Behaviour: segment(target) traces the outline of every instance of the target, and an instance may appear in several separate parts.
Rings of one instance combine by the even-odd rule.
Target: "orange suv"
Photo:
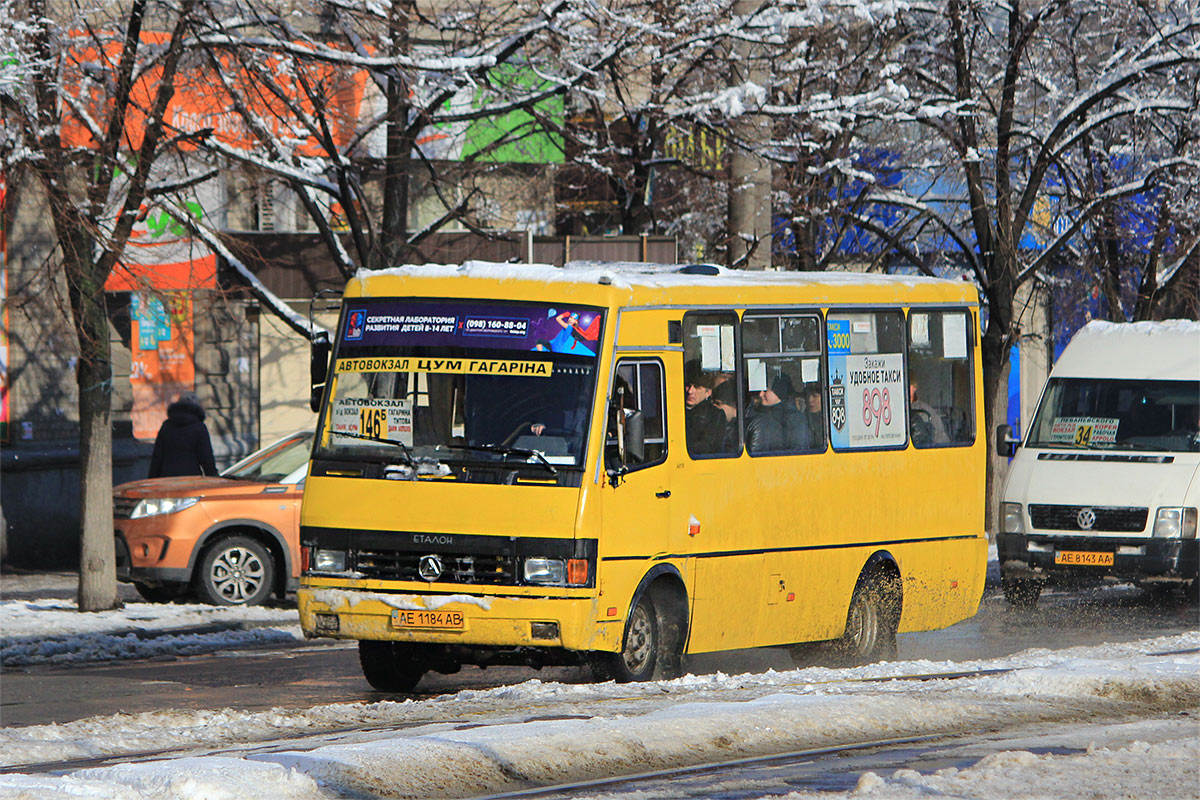
[[[125,483],[114,488],[114,526],[118,580],[132,583],[144,598],[153,602],[164,602],[195,594],[200,600],[219,605],[253,605],[296,588],[300,574],[298,532],[301,495],[312,443],[312,431],[301,431],[272,443],[213,477],[190,476],[149,479]]]

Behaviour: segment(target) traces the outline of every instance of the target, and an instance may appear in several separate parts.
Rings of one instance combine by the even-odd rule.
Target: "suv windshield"
[[[1031,429],[1027,445],[1037,447],[1100,450],[1194,452],[1200,450],[1197,423],[1200,416],[1200,381],[1157,381],[1102,379],[1058,378],[1051,379]]]
[[[447,300],[372,299],[348,301],[335,362],[329,402],[315,457],[383,461],[426,469],[433,461],[444,464],[528,464],[552,475],[562,467],[581,466],[595,389],[597,354],[603,316],[599,309],[538,304]]]
[[[301,432],[293,435],[253,453],[220,473],[221,477],[248,481],[281,482],[301,468],[306,466],[311,452],[312,432]]]

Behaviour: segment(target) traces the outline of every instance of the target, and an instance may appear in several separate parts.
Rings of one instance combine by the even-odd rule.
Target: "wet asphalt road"
[[[171,708],[263,710],[273,708],[299,708],[334,702],[368,702],[397,697],[372,691],[362,677],[353,643],[304,642],[286,647],[64,668],[38,667],[4,672],[0,677],[0,726],[16,726],[60,722],[121,712],[134,713]],[[977,616],[942,631],[900,635],[898,657],[903,660],[966,661],[1000,657],[1032,648],[1057,649],[1170,635],[1200,628],[1200,610],[1180,594],[1151,595],[1128,585],[1068,592],[1048,591],[1034,610],[1010,609],[996,588],[989,588]],[[495,667],[485,670],[469,667],[454,675],[429,674],[418,687],[419,694],[429,695],[515,683],[534,678],[578,684],[591,679],[586,668],[547,668],[540,671],[514,667]],[[778,648],[691,657],[684,665],[692,673],[756,671],[793,668],[787,652]]]

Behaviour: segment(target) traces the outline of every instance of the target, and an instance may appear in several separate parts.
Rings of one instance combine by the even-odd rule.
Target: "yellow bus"
[[[837,273],[751,273],[704,265],[582,264],[562,267],[471,262],[461,266],[416,266],[361,273],[348,284],[326,377],[327,351],[313,353],[320,414],[301,512],[302,579],[297,601],[305,635],[358,640],[363,675],[377,690],[408,691],[430,670],[450,673],[467,664],[591,664],[598,677],[627,681],[679,675],[684,655],[765,646],[789,646],[806,658],[816,642],[824,657],[854,664],[893,656],[897,632],[936,629],[976,614],[985,578],[984,473],[978,295],[970,283],[926,278]]]

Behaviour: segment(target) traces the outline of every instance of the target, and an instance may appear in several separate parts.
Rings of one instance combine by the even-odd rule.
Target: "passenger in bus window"
[[[781,418],[785,436],[784,449],[790,451],[806,451],[812,449],[812,439],[807,420],[796,404],[796,396],[791,379],[786,373],[780,373],[771,383],[770,391],[778,398],[777,411]]]
[[[724,431],[721,441],[720,452],[730,454],[739,451],[739,429],[736,384],[731,381],[722,381],[713,389],[711,400],[714,406],[724,414],[725,420]]]
[[[768,388],[758,392],[748,407],[746,423],[746,437],[747,447],[752,453],[775,452],[786,450],[788,434],[785,428],[782,400],[775,390],[784,388],[777,378]]]
[[[818,383],[806,384],[803,397],[798,399],[797,404],[804,415],[808,426],[813,448],[819,450],[825,450],[824,435],[823,404],[822,389]],[[799,406],[802,401],[803,406]]]
[[[685,432],[688,451],[692,454],[710,454],[718,452],[724,432],[725,424],[724,415],[713,406],[711,397],[714,381],[712,373],[703,372],[698,365],[692,364],[685,372]]]
[[[949,439],[944,423],[939,413],[929,404],[919,399],[918,393],[919,385],[915,378],[910,378],[910,402],[911,416],[910,425],[911,437],[914,443],[919,445],[942,444],[948,443]]]

